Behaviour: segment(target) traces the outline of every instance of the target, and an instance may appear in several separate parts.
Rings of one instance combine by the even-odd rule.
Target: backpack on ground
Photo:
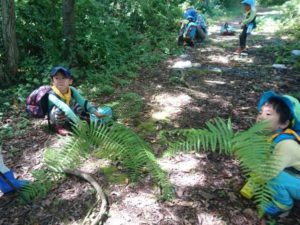
[[[225,23],[225,24],[221,26],[220,33],[222,35],[227,36],[234,35],[236,31],[235,28],[227,23]]]
[[[50,86],[46,85],[44,86],[42,86],[37,89],[36,89],[27,97],[26,102],[26,112],[31,116],[37,118],[44,118],[46,114],[47,116],[48,110],[48,96],[50,91],[52,90]]]

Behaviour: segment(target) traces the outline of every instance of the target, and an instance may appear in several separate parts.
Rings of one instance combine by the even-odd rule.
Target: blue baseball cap
[[[255,5],[255,0],[244,0],[240,3],[242,4],[246,4],[252,7],[256,6]]]
[[[292,127],[295,131],[300,131],[300,105],[299,101],[295,98],[291,96],[278,94],[272,91],[267,91],[269,92],[264,92],[258,104],[258,110],[261,111],[263,105],[271,99],[276,98],[276,99],[280,99],[282,102],[286,104],[286,105],[289,109],[291,113],[293,118],[291,119],[293,120]]]
[[[67,69],[61,66],[56,66],[58,67],[53,67],[51,70],[51,74],[50,72],[51,77],[53,77],[59,72],[63,73],[67,78],[72,79],[73,79],[73,78],[70,71]]]

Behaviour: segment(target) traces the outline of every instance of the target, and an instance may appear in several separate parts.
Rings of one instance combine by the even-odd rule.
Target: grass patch
[[[121,173],[119,169],[118,171],[118,168],[114,166],[107,166],[109,167],[104,167],[100,169],[100,173],[102,173],[105,177],[109,183],[118,184],[124,184],[128,183],[129,178],[128,177],[125,173]]]

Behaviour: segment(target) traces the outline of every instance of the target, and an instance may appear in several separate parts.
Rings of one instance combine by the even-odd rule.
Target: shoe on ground
[[[239,48],[233,53],[239,55],[242,53],[246,53],[246,48]]]

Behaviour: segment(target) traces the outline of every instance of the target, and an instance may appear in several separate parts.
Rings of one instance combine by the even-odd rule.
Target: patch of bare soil
[[[165,150],[165,146],[161,146],[157,139],[159,130],[178,128],[202,128],[207,120],[217,117],[231,118],[236,130],[242,130],[250,127],[254,121],[257,112],[256,106],[262,92],[272,89],[283,93],[297,91],[300,78],[299,72],[290,66],[286,69],[282,70],[273,69],[274,57],[272,53],[264,51],[263,46],[270,46],[275,42],[281,41],[274,37],[267,39],[268,34],[262,33],[250,37],[248,56],[239,56],[232,54],[238,45],[238,36],[223,37],[218,35],[218,27],[210,27],[211,33],[206,42],[193,48],[185,49],[181,56],[171,58],[153,68],[144,68],[141,72],[141,76],[128,87],[119,90],[120,92],[129,91],[137,92],[144,97],[145,106],[139,117],[128,123],[134,128],[142,122],[155,118],[156,124],[156,131],[145,134],[146,139],[151,142],[158,157]],[[95,168],[101,166],[104,162],[91,159],[85,163],[84,170],[90,172],[103,187],[108,195],[110,207],[109,214],[106,224],[111,225],[144,225],[148,224],[167,225],[186,225],[190,224],[213,225],[251,225],[260,224],[254,203],[241,197],[239,191],[243,185],[244,179],[239,169],[239,164],[235,159],[211,153],[197,153],[193,152],[188,154],[179,154],[172,157],[159,159],[159,163],[167,173],[174,187],[175,197],[172,201],[162,202],[158,201],[160,190],[154,186],[151,178],[146,176],[141,183],[132,184],[125,181],[117,184],[110,182]],[[28,205],[17,204],[16,195],[10,195],[0,196],[0,224],[33,224],[37,225],[62,224],[80,224],[95,200],[95,193],[89,184],[77,178],[71,177],[67,181],[53,189],[46,197]],[[7,164],[14,169],[19,176],[25,179],[31,179],[29,172],[40,167],[44,147],[56,142],[58,137],[46,131],[39,121],[32,121],[27,133],[22,136],[6,140],[2,148]],[[288,225],[300,224],[300,205],[297,201],[289,217],[277,220],[277,224]]]

